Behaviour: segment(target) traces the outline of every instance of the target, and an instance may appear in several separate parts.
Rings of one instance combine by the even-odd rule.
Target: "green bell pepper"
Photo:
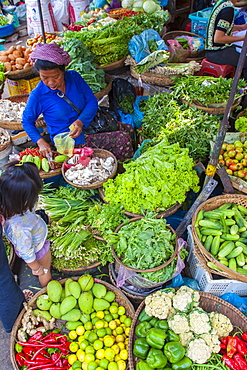
[[[154,325],[155,328],[159,328],[165,331],[167,331],[169,327],[168,328],[168,324],[167,320],[158,320]]]
[[[168,338],[167,338],[169,342],[174,342],[172,341],[179,342],[180,342],[180,336],[173,331],[169,329],[167,332],[168,336]]]
[[[169,362],[173,364],[178,362],[179,361],[185,356],[185,349],[180,342],[173,341],[165,344],[164,350],[164,354],[165,354]]]
[[[155,327],[155,326],[159,320],[157,317],[153,317],[149,322],[150,322],[151,326]]]
[[[146,340],[148,344],[152,347],[157,349],[161,349],[164,346],[166,337],[166,333],[164,330],[157,328],[151,328],[148,332],[146,336]]]
[[[142,361],[139,361],[136,365],[135,370],[153,370],[146,362],[141,360]]]
[[[172,364],[172,369],[175,370],[191,370],[192,361],[187,357],[184,357],[183,359],[176,363]]]
[[[148,352],[150,348],[145,338],[139,338],[135,340],[133,348],[133,352],[134,356],[135,356],[141,359],[145,359],[147,356]]]
[[[138,317],[138,319],[140,322],[147,321],[151,320],[153,317],[148,315],[147,314],[145,310],[145,307],[141,312]]]
[[[135,329],[135,335],[140,338],[145,337],[146,337],[148,331],[152,328],[151,324],[147,321],[143,321],[145,322],[141,322]]]
[[[166,357],[161,350],[153,348],[151,348],[149,352],[146,360],[148,365],[153,369],[156,368],[161,368],[167,365],[167,359]]]

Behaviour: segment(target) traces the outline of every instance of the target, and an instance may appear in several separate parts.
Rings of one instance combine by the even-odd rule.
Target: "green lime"
[[[87,336],[89,337],[87,338],[90,343],[91,343],[95,342],[98,338],[96,333],[92,332],[89,332],[91,333]]]
[[[76,361],[72,364],[72,370],[79,369],[83,368],[82,367],[82,363],[78,360]]]
[[[95,350],[93,346],[89,345],[85,348],[85,353],[89,353],[94,354],[95,352]]]
[[[87,366],[87,370],[95,370],[98,366],[98,365],[96,361],[92,361],[88,363]]]
[[[86,340],[84,340],[80,342],[80,349],[85,350],[85,349],[89,344],[90,343]]]
[[[84,326],[84,327],[86,331],[91,330],[92,330],[93,326],[92,322],[90,321],[89,321],[85,323]]]
[[[92,324],[94,327],[97,321],[101,321],[98,317],[94,317],[92,320]]]
[[[103,369],[107,369],[108,368],[109,360],[108,360],[104,358],[102,359],[101,359],[99,364],[101,368],[102,367]]]
[[[89,334],[90,336],[91,330],[87,330],[86,332],[85,330],[84,336],[87,341],[88,339]]]
[[[105,327],[106,335],[112,335],[112,331],[108,326],[106,329]]]
[[[96,332],[96,333],[99,338],[103,338],[107,333],[105,328],[100,328],[102,329],[98,329]]]
[[[111,314],[107,314],[104,316],[104,320],[108,322],[112,321],[113,319],[112,315]]]

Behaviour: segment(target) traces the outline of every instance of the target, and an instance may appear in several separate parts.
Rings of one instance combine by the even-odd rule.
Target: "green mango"
[[[51,314],[47,311],[44,311],[37,309],[36,309],[31,312],[35,315],[34,316],[38,317],[39,316],[47,320],[48,321],[52,318]]]
[[[72,296],[67,296],[69,297],[65,297],[63,301],[62,300],[60,309],[61,315],[63,315],[72,310],[76,306],[77,302],[76,298],[75,298]]]
[[[27,156],[25,162],[29,162],[33,163],[34,161],[34,157],[30,154],[28,155]]]
[[[95,298],[93,302],[93,307],[95,310],[96,311],[101,311],[106,310],[110,307],[110,303],[106,300],[105,299],[101,299]]]
[[[69,157],[66,155],[59,155],[54,158],[54,162],[62,163]]]
[[[98,283],[95,283],[92,288],[93,295],[97,298],[102,298],[106,295],[107,291],[106,287],[102,284]]]
[[[114,301],[116,296],[114,292],[110,291],[107,291],[106,296],[105,294],[104,299],[108,301],[108,302],[112,302]]]
[[[49,311],[52,317],[54,317],[56,319],[61,319],[61,312],[60,307],[61,309],[61,303],[59,302],[57,303],[53,303],[50,308],[50,311]]]
[[[47,288],[47,293],[51,301],[54,302],[58,303],[60,301],[62,294],[63,288],[61,284],[56,280],[52,280],[48,283]]]
[[[78,279],[78,283],[80,284],[82,291],[88,291],[92,288],[94,284],[94,280],[92,276],[90,275],[83,275]]]
[[[68,287],[69,287],[70,282],[74,281],[70,278],[68,278],[67,280],[66,278],[65,285],[65,297],[67,297],[73,294],[70,293],[72,292],[70,292]]]
[[[66,321],[65,327],[69,330],[74,330],[79,326],[83,325],[81,321],[77,321],[73,322],[74,321],[68,321],[67,323]]]
[[[23,155],[22,159],[20,160],[24,163],[25,163],[28,156],[29,155]]]
[[[80,318],[80,322],[81,320],[83,324],[84,324],[89,321],[91,321],[91,319],[90,315],[82,312]]]
[[[67,321],[75,321],[73,322],[79,321],[81,314],[80,310],[76,309],[73,309],[71,310],[65,314],[61,316],[61,319]]]
[[[46,158],[42,158],[41,165],[43,171],[48,172],[49,172],[50,168],[48,161]]]
[[[37,298],[36,302],[38,309],[43,310],[49,310],[53,302],[50,300],[47,294],[43,294],[41,295]]]
[[[93,296],[92,294],[88,292],[85,292],[81,294],[78,300],[78,303],[81,311],[86,314],[90,314],[92,313],[93,305]]]
[[[68,287],[68,288],[74,298],[75,297],[77,300],[80,296],[81,292],[81,288],[80,284],[76,281],[71,281]]]
[[[38,169],[39,171],[41,168],[41,158],[39,156],[35,156],[34,158],[34,162]]]

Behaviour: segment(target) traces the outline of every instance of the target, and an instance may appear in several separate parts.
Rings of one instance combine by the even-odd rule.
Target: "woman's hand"
[[[37,144],[39,148],[40,153],[43,157],[47,157],[47,155],[52,155],[52,150],[49,144],[42,138],[40,138],[37,142]]]
[[[70,133],[70,137],[74,138],[78,137],[82,132],[83,126],[82,120],[81,122],[79,119],[77,120],[72,123],[74,126],[73,130]]]

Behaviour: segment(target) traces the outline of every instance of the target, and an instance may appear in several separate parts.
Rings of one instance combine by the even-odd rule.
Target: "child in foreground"
[[[20,164],[16,160],[6,165],[3,173],[0,178],[0,209],[1,213],[5,219],[4,232],[13,245],[16,253],[19,257],[23,259],[32,270],[32,274],[38,276],[41,286],[45,287],[52,278],[50,270],[51,266],[51,261],[50,242],[46,240],[48,231],[46,223],[35,211],[34,207],[38,200],[38,196],[43,186],[38,170],[35,164],[29,162]]]

